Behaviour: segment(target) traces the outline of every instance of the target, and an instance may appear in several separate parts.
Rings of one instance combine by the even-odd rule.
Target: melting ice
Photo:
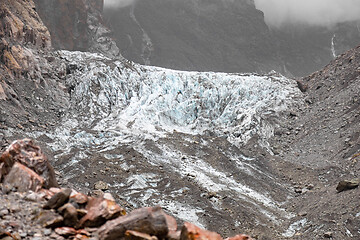
[[[202,226],[208,225],[202,217],[210,207],[213,215],[218,211],[219,217],[223,214],[226,206],[234,201],[242,204],[240,209],[261,213],[272,222],[287,215],[269,195],[273,185],[267,184],[276,181],[263,164],[254,159],[240,155],[239,148],[255,135],[259,136],[259,144],[267,148],[267,139],[272,136],[279,116],[296,104],[301,94],[297,88],[295,82],[275,73],[263,76],[252,74],[235,74],[204,72],[186,72],[135,64],[131,62],[111,60],[101,55],[86,53],[62,51],[58,54],[69,63],[71,73],[66,79],[67,85],[71,90],[71,104],[68,113],[60,127],[52,133],[46,134],[55,141],[49,145],[57,152],[55,159],[69,180],[79,181],[79,172],[86,174],[89,159],[102,158],[101,164],[109,163],[124,170],[124,174],[111,175],[113,179],[112,186],[129,202],[135,206],[160,204],[173,214],[184,220],[191,221]],[[143,156],[142,162],[132,162],[124,157],[118,148],[126,144]],[[196,200],[206,192],[217,192],[220,196],[214,200],[204,200],[205,204]],[[225,140],[219,145],[210,138],[197,142],[190,136],[215,136]],[[167,135],[180,133],[182,147],[176,144],[177,139],[166,139]],[[141,165],[143,170],[134,174],[125,174],[133,169],[140,169]],[[184,201],[184,191],[193,196]],[[233,216],[233,220],[239,222],[242,216]],[[235,147],[226,147],[229,141]],[[165,171],[153,172],[163,167]],[[188,209],[189,214],[184,214],[183,209]]]

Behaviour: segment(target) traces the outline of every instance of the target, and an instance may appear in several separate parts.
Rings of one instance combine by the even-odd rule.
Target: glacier
[[[269,169],[261,158],[246,155],[241,149],[253,138],[257,138],[254,148],[261,146],[273,154],[268,141],[273,135],[280,118],[299,103],[302,98],[295,81],[273,72],[266,75],[243,73],[188,72],[141,65],[125,60],[113,60],[99,54],[82,52],[58,51],[57,55],[67,63],[68,71],[65,84],[70,91],[71,102],[63,121],[54,131],[32,133],[35,138],[45,135],[52,140],[47,143],[55,153],[55,165],[69,182],[80,188],[90,188],[96,179],[103,179],[109,183],[111,191],[117,194],[117,198],[129,204],[129,208],[151,205],[161,205],[166,210],[180,219],[193,222],[204,227],[217,226],[211,219],[221,218],[224,223],[237,227],[242,224],[241,218],[244,213],[260,213],[260,217],[254,216],[254,224],[264,225],[277,224],[293,216],[280,207],[285,199],[276,199],[277,192],[283,191],[278,179]],[[226,212],[230,217],[223,217]]]

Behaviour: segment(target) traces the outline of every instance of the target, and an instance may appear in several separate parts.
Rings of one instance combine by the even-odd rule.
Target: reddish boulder
[[[205,230],[200,228],[193,224],[186,222],[185,222],[181,232],[180,239],[181,240],[223,240],[223,238],[217,233]]]
[[[99,198],[90,198],[86,207],[87,213],[85,216],[80,219],[79,223],[78,228],[87,227],[98,227],[102,225],[108,220],[110,220],[126,214],[125,210],[118,205],[113,201],[107,199]]]
[[[88,201],[88,196],[82,193],[79,193],[75,191],[73,191],[70,196],[70,200],[71,200],[81,205],[82,204],[86,204]]]
[[[54,170],[48,161],[47,157],[43,154],[39,146],[35,145],[32,140],[28,139],[24,139],[22,140],[18,140],[13,142],[0,157],[0,163],[4,163],[1,169],[1,176],[3,177],[8,174],[13,166],[16,162],[20,163],[32,170],[45,180],[44,187],[47,188],[54,187],[58,186],[56,179]]]
[[[11,170],[7,176],[5,177],[4,184],[8,184],[16,188],[20,192],[25,192],[30,190],[35,192],[39,191],[42,187],[44,183],[44,179],[30,169],[19,163],[15,163],[11,169]]]
[[[156,236],[160,239],[165,238],[169,232],[165,212],[159,207],[149,207],[145,208],[137,209],[126,215],[113,220],[109,221],[101,227],[98,231],[99,238],[103,240],[113,240],[120,239],[124,237],[127,230],[131,230],[139,232],[148,234],[152,236]]]

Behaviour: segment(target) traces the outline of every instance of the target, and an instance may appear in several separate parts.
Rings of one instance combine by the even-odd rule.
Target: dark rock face
[[[320,69],[337,56],[360,43],[359,23],[353,22],[344,23],[330,27],[304,26],[298,25],[269,30],[265,22],[262,12],[257,10],[252,1],[232,1],[228,0],[218,1],[200,1],[188,0],[184,1],[164,0],[150,0],[148,1],[138,1],[135,5],[118,9],[105,9],[104,17],[114,32],[117,44],[125,58],[144,64],[184,70],[216,71],[233,72],[255,72],[262,73],[274,70],[289,76],[305,76]]]
[[[64,86],[60,80],[65,74],[65,66],[58,62],[49,50],[51,49],[51,41],[49,32],[44,24],[35,10],[35,3],[31,0],[24,1],[16,0],[5,0],[0,2],[0,86],[0,129],[14,128],[20,130],[30,129],[38,127],[45,128],[54,119],[58,119],[62,108],[66,105]],[[0,139],[0,148],[3,148],[6,143],[2,143],[3,135],[1,130]]]
[[[87,33],[87,14],[86,7],[84,1],[80,0],[69,1],[47,0],[44,1],[40,0],[35,0],[36,8],[42,19],[51,31],[51,36],[54,48],[61,49],[78,50],[83,51],[87,50],[89,45],[89,41]]]
[[[191,70],[235,72],[268,72],[272,70],[283,71],[277,54],[276,45],[265,22],[262,12],[258,11],[250,1],[198,1],[188,0],[184,1],[164,0],[150,0],[148,1],[138,1],[136,5],[120,9],[105,9],[104,16],[114,32],[117,44],[125,58],[144,64],[150,64],[174,69]]]
[[[73,1],[53,0],[35,0],[36,7],[39,14],[50,31],[54,49],[60,49],[86,51],[99,52],[110,57],[121,57],[119,50],[112,39],[110,30],[105,27],[102,18],[102,13],[104,1],[102,0],[77,0]]]
[[[272,35],[276,38],[279,45],[279,55],[284,63],[284,68],[294,76],[305,76],[314,72],[322,68],[339,55],[348,50],[357,46],[360,42],[360,33],[357,22],[345,22],[332,27],[310,26],[299,25],[297,26],[289,26],[278,29],[272,29],[271,31]]]

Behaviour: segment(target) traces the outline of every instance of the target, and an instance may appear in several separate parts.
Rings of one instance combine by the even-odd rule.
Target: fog
[[[291,24],[305,24],[323,26],[332,26],[340,22],[360,20],[360,0],[254,0],[257,8],[258,9],[264,12],[266,23],[271,27],[279,27]]]
[[[137,0],[106,0],[104,1],[105,3],[105,8],[120,8],[128,6],[134,3]]]

